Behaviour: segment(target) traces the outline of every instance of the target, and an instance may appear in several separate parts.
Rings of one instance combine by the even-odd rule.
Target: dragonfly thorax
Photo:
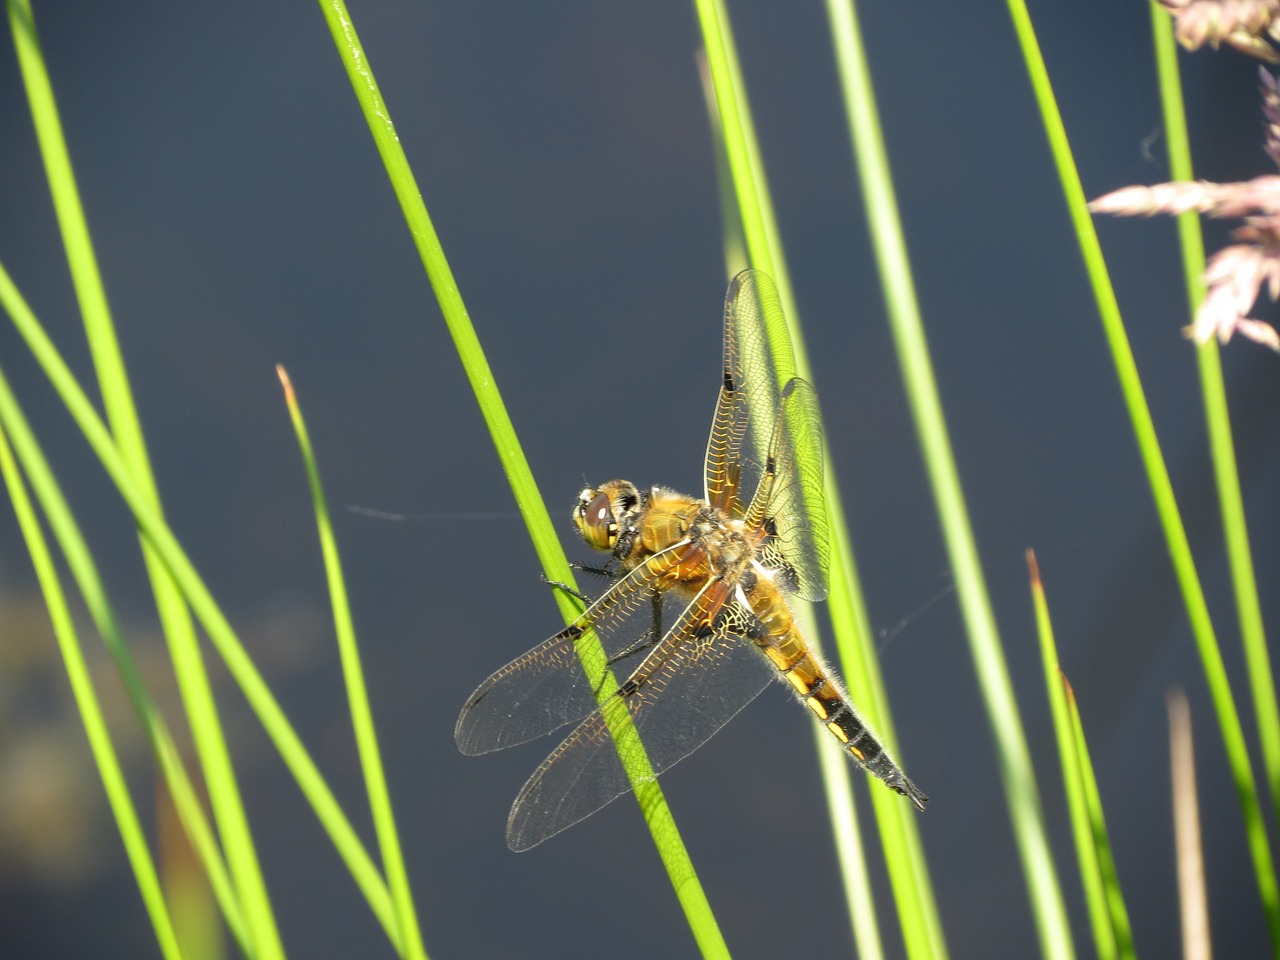
[[[741,521],[730,519],[703,500],[658,485],[642,491],[629,481],[615,480],[582,490],[573,511],[574,524],[585,541],[593,548],[610,553],[624,569],[630,570],[648,558],[683,543],[693,547],[687,560],[672,568],[664,579],[673,582],[703,579],[709,576],[736,580],[749,572],[757,553],[753,540],[743,530]]]

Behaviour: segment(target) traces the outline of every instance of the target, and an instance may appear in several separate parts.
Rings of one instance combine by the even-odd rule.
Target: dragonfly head
[[[632,527],[640,505],[640,493],[634,485],[627,481],[615,480],[604,484],[599,488],[586,488],[581,492],[573,510],[573,521],[579,533],[588,544],[595,549],[606,552],[613,552],[621,536]]]

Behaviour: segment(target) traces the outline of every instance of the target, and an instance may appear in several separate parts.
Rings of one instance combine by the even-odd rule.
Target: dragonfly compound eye
[[[612,512],[610,500],[607,494],[600,492],[588,500],[586,495],[592,491],[585,491],[575,511],[574,519],[584,540],[595,549],[610,552],[617,541],[619,530]]]

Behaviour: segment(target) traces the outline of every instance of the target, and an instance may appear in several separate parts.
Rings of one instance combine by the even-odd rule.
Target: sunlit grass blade
[[[427,960],[388,790],[335,537],[314,453],[297,398],[284,366],[278,364],[277,372],[284,389],[286,402],[306,471],[315,514],[333,612],[335,629],[348,695],[354,733],[373,819],[400,934],[399,943],[401,957]]]
[[[0,417],[0,474],[3,478],[45,599],[75,701],[81,717],[88,741],[127,855],[163,956],[170,960],[178,960],[182,955],[144,830],[133,802],[84,658],[53,560],[7,439],[5,425],[9,418]]]
[[[1135,955],[1132,932],[1115,864],[1093,766],[1089,754],[1079,711],[1071,685],[1063,675],[1062,682],[1065,691],[1068,711],[1072,726],[1077,773],[1081,785],[1102,884],[1102,891],[1116,946],[1117,956],[1123,960],[1131,960]]]
[[[1197,364],[1228,559],[1264,766],[1275,822],[1280,825],[1280,717],[1273,671],[1267,646],[1240,485],[1218,344],[1212,338],[1197,348]],[[1153,3],[1150,8],[1171,180],[1190,182],[1194,177],[1172,23],[1166,11]],[[1188,212],[1176,218],[1190,313],[1193,317],[1204,298],[1204,246],[1198,213]]]
[[[486,360],[411,169],[346,6],[339,0],[321,0],[320,5],[394,190],[504,470],[544,571],[550,580],[572,584],[571,572]],[[728,956],[728,952],[695,871],[657,781],[643,769],[648,766],[641,752],[626,748],[621,755],[657,849],[703,956]],[[578,614],[572,598],[555,592],[566,621]],[[605,659],[595,643],[595,652],[587,654],[584,666]],[[616,718],[625,727],[631,726],[628,716]]]
[[[230,955],[220,906],[199,856],[189,838],[163,779],[156,776],[154,785],[156,850],[163,886],[179,944],[186,960],[226,960]]]
[[[845,903],[859,960],[882,960],[884,955],[864,846],[862,841],[851,779],[852,766],[834,741],[820,728],[815,726],[813,733],[818,754],[828,754],[820,764],[828,815],[831,822],[835,849],[844,886]]]
[[[774,276],[789,323],[799,374],[812,380],[770,197],[736,53],[724,6],[714,0],[698,0],[697,7],[724,143],[724,147],[751,264]],[[835,634],[851,695],[889,744],[895,739],[864,610],[831,458],[827,455],[825,483],[832,522],[831,593],[829,604]],[[871,793],[905,941],[912,957],[946,955],[912,809],[889,791],[872,788]],[[830,751],[820,750],[831,810],[852,810],[847,770],[836,771],[826,768],[837,760],[847,768],[847,760]],[[842,849],[840,856],[848,896],[861,901],[861,851]],[[873,916],[862,917],[856,912],[851,918],[859,944],[879,944]],[[815,645],[819,643],[815,622],[803,605],[796,605],[802,627]],[[837,838],[848,835],[840,825],[835,826]]]
[[[10,317],[135,518],[141,532],[162,559],[188,603],[306,797],[391,941],[399,945],[399,935],[387,886],[273,695],[170,529],[146,495],[136,485],[107,428],[63,360],[4,272],[0,267],[0,298]],[[14,436],[15,446],[21,458],[23,452]],[[31,473],[31,464],[24,462],[24,469]]]
[[[971,651],[1003,771],[1003,783],[1043,953],[1051,957],[1073,956],[1065,908],[1048,844],[1033,771],[963,497],[923,331],[886,152],[853,5],[832,0],[828,4],[846,109],[863,197],[900,366],[951,561]]]
[[[11,30],[71,274],[112,433],[123,458],[143,494],[158,511],[160,503],[81,202],[45,62],[42,55],[29,0],[7,0]],[[222,728],[191,620],[179,593],[150,547],[143,543],[143,553],[186,714],[254,953],[258,960],[284,957],[282,946]]]
[[[864,847],[861,841],[851,779],[851,765],[821,727],[814,726],[813,733],[845,896],[846,908],[859,958],[874,960],[884,956]],[[716,102],[716,96],[705,51],[699,51],[697,59],[713,142],[722,225],[722,234],[727,276],[735,276],[749,264],[740,208],[726,151],[725,137]],[[816,647],[820,644],[819,631],[807,605],[797,603],[793,606],[804,633]],[[745,102],[741,91],[734,91],[735,98]],[[836,535],[844,538],[845,532],[841,529]]]
[[[852,152],[859,170],[866,169],[862,184],[865,205],[884,198],[892,205],[892,185],[877,117],[877,109],[853,4],[829,1],[826,6],[838,75],[850,130]],[[880,823],[892,880],[903,922],[908,951],[911,956],[946,957],[947,948],[913,810],[885,794],[871,793]],[[843,532],[832,574],[842,575],[845,589],[832,592],[831,614],[842,657],[876,711],[875,716],[890,740],[896,742],[873,639],[870,620],[844,518],[843,504],[838,497],[831,501],[833,528]],[[892,256],[893,231],[871,230],[871,242],[880,259]],[[884,213],[895,213],[891,205]],[[894,821],[890,830],[884,824]]]
[[[1211,960],[1210,931],[1204,861],[1195,773],[1195,765],[1190,710],[1185,694],[1178,688],[1166,696],[1170,733],[1171,777],[1174,819],[1174,828],[1184,960]]]
[[[1065,679],[1061,672],[1044,589],[1034,551],[1027,550],[1033,603],[1040,644],[1045,684],[1051,710],[1079,868],[1097,954],[1099,960],[1114,960],[1117,956],[1117,936],[1112,924],[1083,781],[1071,708],[1068,703]]]
[[[1252,767],[1246,748],[1243,731],[1192,554],[1119,309],[1066,134],[1028,12],[1021,0],[1009,0],[1009,6],[1078,242],[1098,308],[1120,386],[1202,664],[1243,815],[1255,877],[1274,952],[1280,957],[1280,902],[1273,859],[1268,843]]]
[[[155,702],[143,684],[139,669],[124,640],[92,556],[34,436],[13,402],[6,423],[16,449],[56,539],[127,692],[159,762],[165,781],[187,834],[199,856],[233,935],[247,952],[247,935],[234,889],[219,846],[169,730]],[[0,264],[0,303],[19,328],[39,331],[38,322]]]

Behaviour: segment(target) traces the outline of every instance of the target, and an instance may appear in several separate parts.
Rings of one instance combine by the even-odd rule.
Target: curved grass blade
[[[1269,787],[1274,821],[1280,825],[1280,716],[1273,670],[1267,645],[1238,472],[1218,344],[1213,338],[1197,347],[1197,363],[1228,560],[1266,778]],[[1172,23],[1164,9],[1151,5],[1152,24],[1171,179],[1178,181],[1194,181]],[[1204,248],[1199,216],[1193,211],[1178,215],[1177,222],[1190,315],[1194,316],[1204,296]]]
[[[41,51],[29,0],[9,0],[10,24],[55,209],[102,396],[116,444],[144,496],[159,511],[160,502],[114,329],[47,71]],[[191,731],[255,956],[260,960],[284,957],[282,945],[220,721],[191,620],[177,588],[148,544],[142,543],[144,559]]]
[[[1078,242],[1093,291],[1117,377],[1173,565],[1214,707],[1242,812],[1255,877],[1274,953],[1280,956],[1280,895],[1254,776],[1238,714],[1190,546],[1115,295],[1074,162],[1065,129],[1026,7],[1020,0],[1009,0],[1009,7]]]
[[[1046,688],[1052,715],[1083,889],[1099,960],[1135,957],[1132,936],[1111,853],[1096,783],[1085,745],[1077,707],[1069,684],[1060,669],[1046,597],[1034,551],[1028,550],[1027,557]]]
[[[286,403],[305,467],[315,514],[333,612],[334,623],[355,737],[373,820],[399,930],[399,944],[401,957],[427,960],[392,808],[367,691],[336,542],[313,449],[293,387],[283,365],[277,365],[277,373],[284,389]]]
[[[127,855],[163,956],[170,960],[179,960],[182,955],[144,830],[133,802],[85,661],[54,563],[8,442],[4,425],[0,421],[0,468],[48,608],[54,631],[89,744]]]
[[[1043,953],[1047,957],[1070,958],[1073,954],[1065,908],[1053,865],[1030,757],[963,496],[924,333],[866,60],[851,3],[830,2],[846,106],[868,221],[901,370],[953,571],[971,652],[1001,764],[1006,798]]]
[[[774,276],[790,324],[796,364],[801,376],[811,379],[765,176],[735,49],[722,2],[698,0],[697,8],[725,144],[725,150],[751,263]],[[871,645],[852,551],[838,493],[839,485],[827,455],[825,477],[832,538],[830,611],[850,693],[890,744],[895,741],[879,669]],[[913,812],[890,792],[872,789],[871,794],[905,942],[911,957],[945,957],[945,947]],[[853,809],[846,761],[825,750],[820,752],[825,784],[840,793],[829,801],[835,809]],[[859,868],[859,852],[847,847],[840,852],[848,895],[856,898],[866,868]],[[880,942],[872,911],[862,910],[851,915],[857,942],[870,948]],[[819,643],[814,617],[802,605],[796,605],[801,624],[812,643]],[[826,767],[839,758],[839,772]],[[848,835],[838,826],[837,835]]]
[[[1063,675],[1062,682],[1065,690],[1068,710],[1071,723],[1078,774],[1082,787],[1105,898],[1106,907],[1116,942],[1117,956],[1123,960],[1131,960],[1136,956],[1132,936],[1132,932],[1118,877],[1093,767],[1089,755],[1077,703],[1070,682]]]
[[[321,0],[320,6],[365,117],[433,289],[538,556],[549,580],[572,584],[571,572],[490,370],[412,172],[345,4],[340,0]],[[704,956],[728,956],[727,948],[657,781],[641,760],[642,754],[627,745],[622,755],[635,758],[627,767],[637,799],[691,929]],[[605,657],[589,633],[582,646],[584,667],[593,678],[604,673]],[[567,623],[577,615],[573,600],[558,590],[556,600]],[[627,740],[635,736],[625,715],[611,721],[611,730]],[[612,693],[613,683],[600,684],[602,697]]]
[[[5,272],[0,267],[0,298],[19,332],[133,514],[143,536],[156,548],[158,553],[282,757],[390,939],[399,946],[399,935],[388,890],[355,832],[255,666],[170,529],[142,491],[138,489],[105,424],[26,304],[21,299]]]
[[[160,764],[164,779],[190,842],[200,858],[227,923],[242,950],[248,951],[247,935],[233,885],[217,841],[170,732],[156,704],[142,682],[141,673],[124,639],[87,545],[30,428],[15,405],[6,419],[6,427],[51,527],[96,626]],[[0,264],[0,302],[18,327],[38,327],[38,323]]]

